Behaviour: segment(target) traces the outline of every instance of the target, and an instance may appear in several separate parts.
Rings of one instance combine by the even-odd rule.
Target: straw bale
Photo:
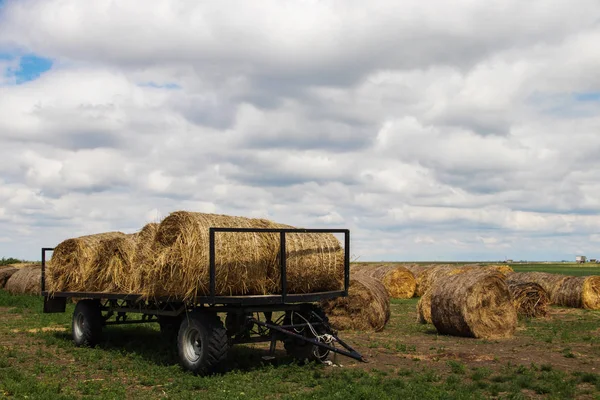
[[[46,266],[46,282],[47,290],[52,293],[59,291],[92,291],[88,284],[88,280],[95,271],[92,264],[96,258],[97,248],[101,241],[125,236],[125,234],[120,232],[110,232],[68,239],[62,242],[55,248],[51,259]]]
[[[432,288],[431,299],[431,320],[441,334],[491,339],[509,337],[515,332],[517,321],[517,316],[505,278],[501,273],[487,269],[471,269],[455,275],[447,276],[442,284],[437,284]]]
[[[119,292],[127,292],[130,285],[129,280],[133,273],[133,264],[138,238],[138,234],[130,234],[101,240],[98,244],[95,255],[86,272],[86,286],[88,291],[112,293]]]
[[[136,245],[133,257],[132,268],[131,274],[124,280],[122,288],[126,293],[138,293],[140,288],[143,284],[143,278],[146,273],[147,267],[154,263],[155,250],[154,250],[156,234],[158,233],[159,223],[148,223],[137,233],[135,239]]]
[[[526,283],[531,282],[539,284],[547,293],[553,305],[559,289],[559,288],[564,280],[568,279],[569,277],[564,275],[541,272],[528,272],[524,273],[516,272],[509,275],[509,279],[514,282]]]
[[[554,304],[569,307],[590,309],[591,310],[600,310],[600,276],[585,276],[575,277],[573,276],[563,280],[558,288],[555,292],[552,298]]]
[[[542,286],[533,282],[522,282],[514,281],[509,278],[507,281],[508,286],[517,314],[529,318],[543,317],[547,316],[548,310],[548,306],[550,302],[549,296]]]
[[[8,279],[19,269],[9,266],[0,266],[0,289],[4,288]]]
[[[515,272],[512,267],[511,267],[507,265],[491,265],[484,268],[487,268],[494,269],[506,276],[507,276]]]
[[[20,268],[8,279],[4,289],[13,294],[35,294],[39,295],[41,292],[41,265],[37,264],[32,264],[29,266]]]
[[[342,297],[321,302],[323,309],[328,316],[331,326],[339,330],[358,330],[379,331],[383,330],[389,319],[390,315],[390,306],[389,297],[385,288],[382,283],[372,278],[365,276],[356,276],[350,281],[349,294],[347,297]]]
[[[376,265],[357,265],[352,267],[351,272],[354,276],[359,275],[363,275],[371,277],[382,282],[391,298],[396,298],[403,299],[412,298],[414,294],[416,286],[416,281],[414,275],[406,268],[398,264],[390,264]]]
[[[431,314],[431,298],[432,290],[428,290],[428,291],[424,293],[419,300],[417,304],[417,321],[422,324],[432,323]]]
[[[138,283],[135,291],[147,296],[174,296],[188,299],[196,295],[209,293],[209,227],[256,228],[291,228],[263,219],[253,219],[220,215],[178,211],[171,214],[160,223],[151,251],[152,261],[142,266],[144,274]],[[217,232],[215,238],[216,293],[220,295],[260,295],[281,292],[279,258],[279,233],[261,233]],[[338,240],[331,234],[307,234],[286,234],[287,277],[289,294],[341,289],[343,284],[343,251]]]

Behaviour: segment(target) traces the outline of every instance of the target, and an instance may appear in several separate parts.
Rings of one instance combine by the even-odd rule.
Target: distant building
[[[578,256],[576,256],[576,262],[579,263],[585,263],[586,261],[586,256],[580,255]]]
[[[591,263],[597,263],[597,260],[594,258],[590,258],[589,261]]]

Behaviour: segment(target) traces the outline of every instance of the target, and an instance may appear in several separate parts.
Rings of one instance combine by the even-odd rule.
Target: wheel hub
[[[196,362],[200,357],[202,349],[202,342],[200,336],[200,332],[196,329],[187,329],[184,339],[184,344],[183,348],[185,356],[190,362]]]

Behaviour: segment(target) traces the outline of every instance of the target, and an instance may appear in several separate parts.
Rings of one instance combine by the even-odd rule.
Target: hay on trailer
[[[424,293],[419,300],[417,304],[417,321],[422,324],[432,323],[431,314],[431,298],[432,290],[428,290],[428,291]]]
[[[517,316],[505,278],[501,273],[487,269],[471,269],[459,274],[446,277],[443,284],[437,284],[432,288],[431,299],[431,319],[439,333],[450,335],[492,339],[512,336],[516,328]]]
[[[39,295],[41,292],[41,265],[36,264],[32,264],[29,266],[23,267],[17,270],[8,280],[4,289],[13,294],[35,294]]]
[[[120,232],[109,232],[100,234],[92,235],[69,239],[62,242],[55,248],[51,259],[46,266],[46,287],[49,292],[68,291],[90,291],[87,280],[95,270],[92,265],[96,257],[98,245],[101,241],[125,236],[125,234]]]
[[[539,284],[547,293],[553,305],[557,296],[558,290],[562,283],[569,277],[564,275],[541,272],[528,272],[524,273],[516,272],[509,275],[510,282],[515,282],[526,283],[531,282]]]
[[[365,265],[353,266],[351,270],[352,276],[363,275],[373,278],[382,282],[388,293],[391,298],[407,299],[413,297],[416,286],[416,281],[414,275],[406,268],[400,265],[389,264],[387,265]]]
[[[360,330],[379,331],[383,330],[389,319],[390,315],[390,306],[389,297],[385,288],[382,283],[372,278],[365,276],[356,276],[350,281],[349,294],[347,297],[342,297],[321,302],[322,307],[329,318],[330,323],[335,329],[342,330]]]
[[[133,291],[148,297],[157,296],[172,296],[187,299],[199,294],[204,295],[209,293],[209,227],[257,228],[271,228],[290,227],[266,220],[179,211],[171,214],[160,223],[151,251],[151,262],[135,268],[143,268],[143,275]],[[216,295],[261,295],[281,292],[279,258],[279,233],[258,233],[216,232],[215,239]],[[341,289],[343,282],[343,251],[338,240],[331,234],[306,234],[286,234],[288,293],[300,293]]]
[[[137,244],[138,234],[131,234],[102,240],[97,244],[95,256],[86,271],[86,276],[85,280],[87,290],[93,292],[126,292],[130,286],[129,282],[133,272],[133,263]]]
[[[9,265],[10,266],[0,266],[0,289],[4,288],[8,280],[18,269],[13,267]]]
[[[326,233],[287,233],[286,238],[286,259],[287,267],[286,272],[288,293],[312,293],[316,292],[343,289],[344,267],[344,251],[339,241],[334,235]],[[277,254],[277,265],[274,270],[273,276],[277,283],[277,292],[281,291],[280,279],[279,254]],[[268,228],[296,228],[292,226],[272,222],[267,220],[259,220]],[[276,234],[276,247],[279,252],[279,234]]]
[[[154,262],[154,244],[156,235],[158,231],[159,225],[158,223],[147,223],[135,236],[136,245],[133,258],[131,274],[125,278],[121,288],[127,293],[137,293],[138,288],[143,284],[143,277],[145,274],[146,266]]]
[[[509,278],[507,281],[508,286],[517,314],[529,318],[543,317],[547,316],[550,299],[546,291],[539,284],[532,282],[522,282],[514,281]]]
[[[600,276],[584,276],[576,277],[568,277],[560,283],[552,298],[553,303],[559,305],[569,307],[590,309],[591,310],[600,310]]]

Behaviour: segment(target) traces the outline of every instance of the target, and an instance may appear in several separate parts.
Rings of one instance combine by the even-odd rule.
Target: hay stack
[[[560,286],[568,277],[564,275],[541,272],[530,272],[522,273],[516,272],[508,276],[511,282],[527,283],[531,282],[536,283],[542,287],[547,293],[550,299],[551,303],[554,303],[556,297]]]
[[[414,275],[405,267],[398,265],[358,265],[352,267],[351,272],[353,276],[362,275],[370,277],[380,281],[383,284],[391,298],[405,299],[412,298],[414,294],[416,286],[416,281]]]
[[[431,298],[432,290],[428,290],[419,300],[417,304],[417,321],[422,324],[432,323],[431,314]]]
[[[13,294],[34,294],[39,295],[41,292],[41,265],[32,264],[29,266],[23,267],[19,269],[10,277],[6,283],[5,288],[7,291]]]
[[[496,271],[472,269],[456,275],[448,276],[443,283],[435,286],[432,291],[431,298],[431,313],[432,321],[439,333],[461,336],[492,339],[512,336],[517,325],[517,316],[505,278],[502,274]]]
[[[86,280],[90,277],[95,270],[92,264],[96,258],[98,245],[104,240],[107,240],[125,236],[125,234],[118,232],[107,233],[85,236],[77,238],[68,239],[60,243],[55,249],[51,259],[46,266],[46,287],[49,292],[66,291],[91,291]]]
[[[0,266],[0,289],[4,288],[8,280],[18,269],[11,266]]]
[[[549,296],[542,286],[532,282],[522,282],[514,281],[509,278],[507,281],[508,286],[517,314],[529,318],[543,317],[547,316],[548,310],[548,306],[550,302]]]
[[[552,297],[553,304],[569,307],[582,308],[593,310],[600,310],[600,276],[582,276],[580,277],[568,277],[562,281],[560,285],[554,293]]]
[[[262,228],[290,227],[266,220],[179,211],[171,214],[160,223],[151,251],[153,262],[143,265],[144,275],[134,291],[147,297],[171,295],[185,299],[209,293],[209,227]],[[279,233],[247,233],[217,232],[215,238],[216,294],[221,295],[260,295],[280,292],[279,243]],[[343,285],[343,253],[339,241],[329,234],[290,234],[286,236],[288,293],[300,293],[342,289]]]
[[[389,297],[385,288],[382,283],[372,278],[365,276],[357,276],[350,280],[349,297],[343,297],[321,302],[322,307],[329,318],[330,323],[335,329],[344,330],[363,330],[382,331],[390,317],[390,308]]]

